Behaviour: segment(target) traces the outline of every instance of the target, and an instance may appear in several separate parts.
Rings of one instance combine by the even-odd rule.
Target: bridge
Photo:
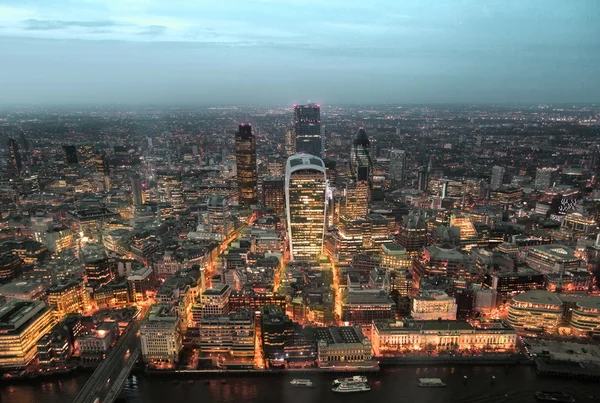
[[[113,403],[120,393],[127,378],[140,354],[140,347],[137,335],[140,325],[140,320],[136,319],[130,323],[117,342],[105,359],[97,368],[72,403]]]

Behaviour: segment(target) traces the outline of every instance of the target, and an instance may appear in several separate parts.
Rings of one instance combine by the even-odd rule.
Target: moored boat
[[[370,387],[365,383],[357,383],[355,382],[351,383],[347,383],[343,382],[338,385],[332,388],[332,391],[338,393],[346,393],[361,392],[370,391]]]
[[[367,377],[363,376],[352,376],[354,377],[347,378],[343,378],[337,379],[333,381],[333,385],[335,386],[339,385],[343,383],[366,383],[367,381]]]
[[[534,393],[537,400],[543,401],[563,403],[574,403],[575,399],[571,396],[564,392],[540,391]]]
[[[423,387],[445,387],[446,385],[441,379],[437,378],[419,378],[418,386]]]

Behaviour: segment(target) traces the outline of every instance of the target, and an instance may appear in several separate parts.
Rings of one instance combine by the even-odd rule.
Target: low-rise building
[[[104,359],[112,347],[119,335],[119,327],[117,322],[113,321],[107,321],[99,324],[96,328],[89,332],[81,335],[76,338],[78,347],[79,347],[80,357],[84,362],[98,362]]]
[[[544,275],[538,271],[526,266],[519,266],[516,271],[506,272],[496,272],[486,275],[485,280],[486,285],[491,289],[496,291],[501,295],[506,296],[537,289],[543,289],[545,282]]]
[[[363,335],[361,328],[357,325],[353,326],[344,326],[340,327],[334,326],[313,328],[313,336],[317,342],[318,360],[319,367],[331,367],[329,366],[341,367],[345,364],[350,364],[350,366],[357,363],[363,364],[368,363],[372,360],[372,350],[371,341]]]
[[[140,329],[142,356],[145,363],[155,366],[165,365],[171,366],[178,362],[179,353],[181,350],[181,337],[178,326],[178,321],[177,312],[172,305],[164,304],[158,304],[152,306],[141,324]]]
[[[557,329],[563,313],[562,302],[556,294],[543,290],[531,290],[516,296],[511,299],[508,312],[508,322],[517,329],[525,331],[529,330],[534,331],[543,331],[549,333],[554,333]]]
[[[373,320],[381,320],[394,318],[395,312],[395,303],[386,292],[377,290],[350,290],[344,297],[342,303],[342,321],[365,326],[370,326]]]
[[[23,300],[13,300],[0,307],[0,368],[5,369],[13,369],[22,368],[29,364],[37,355],[37,344],[44,334],[50,331],[55,323],[51,308],[47,306],[41,301]]]
[[[127,280],[129,285],[130,297],[132,302],[141,302],[146,301],[147,297],[147,292],[154,289],[154,274],[152,269],[147,267],[143,267],[133,271],[127,276]]]
[[[436,291],[422,291],[419,295],[414,298],[412,302],[411,317],[416,320],[456,320],[457,310],[457,303],[455,298],[448,295],[444,292]]]
[[[401,321],[375,321],[372,330],[371,339],[374,356],[384,356],[390,354],[440,350],[449,351],[469,350],[475,348],[489,351],[502,352],[514,352],[517,345],[517,334],[514,328],[502,320],[491,320],[483,322],[473,322],[438,320],[429,320],[421,321],[409,319]]]
[[[546,245],[539,245],[530,248],[527,253],[526,261],[529,266],[545,274],[548,273],[557,273],[561,274],[568,270],[577,270],[580,266],[581,261],[575,255],[573,250],[563,245],[555,244],[550,244]]]
[[[17,279],[5,284],[0,285],[0,296],[4,296],[8,302],[14,299],[27,300],[42,300],[45,295],[45,292],[47,284],[41,281],[33,279]]]
[[[574,333],[580,336],[596,336],[600,335],[600,297],[590,297],[576,303],[571,312],[570,325]]]

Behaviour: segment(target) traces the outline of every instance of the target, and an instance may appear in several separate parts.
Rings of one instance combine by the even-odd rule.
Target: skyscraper
[[[137,207],[141,206],[143,203],[143,198],[142,194],[141,181],[139,177],[134,175],[131,179],[131,187],[133,202],[134,206]]]
[[[226,197],[222,196],[213,196],[209,198],[207,205],[209,232],[214,234],[218,234],[221,236],[220,240],[225,239],[234,231],[234,224],[231,218],[231,215]]]
[[[371,185],[373,168],[370,153],[370,142],[365,130],[361,127],[358,131],[351,148],[350,162],[350,166],[353,178],[355,182],[366,181]]]
[[[500,166],[494,166],[492,169],[491,179],[490,184],[491,189],[494,190],[498,189],[502,186],[505,170],[505,168]]]
[[[403,185],[406,173],[406,151],[404,150],[392,149],[394,150],[390,150],[390,168],[389,170],[390,174],[390,178],[399,185]]]
[[[286,156],[289,157],[295,154],[296,152],[296,140],[295,127],[291,127],[286,130],[285,137],[285,148]]]
[[[289,240],[290,244],[290,256],[292,260],[311,260],[317,258],[323,251],[323,239],[325,227],[325,209],[326,177],[324,164],[321,159],[312,155],[296,154],[288,159],[286,166],[285,188],[286,198],[286,215]]]
[[[63,147],[65,154],[65,160],[67,164],[78,164],[77,149],[75,145],[63,145]]]
[[[18,142],[14,138],[9,138],[8,146],[9,148],[9,153],[10,161],[16,174],[19,175],[22,171],[22,159]]]
[[[307,153],[321,158],[323,145],[322,142],[321,129],[320,106],[316,104],[309,104],[307,105],[296,105],[294,108],[294,128],[296,140],[296,148],[295,152],[300,153]]]
[[[249,124],[240,124],[239,129],[235,136],[236,152],[236,160],[238,187],[238,203],[248,208],[252,204],[257,204],[257,175],[256,152],[256,138],[252,131],[252,126]]]
[[[284,179],[279,177],[268,177],[263,180],[262,186],[263,206],[267,208],[272,208],[274,212],[278,215],[282,215],[284,211],[285,200],[284,183]]]

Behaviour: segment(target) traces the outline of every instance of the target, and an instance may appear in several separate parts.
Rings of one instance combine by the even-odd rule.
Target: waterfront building
[[[0,369],[22,369],[35,359],[37,354],[37,344],[44,334],[50,331],[55,323],[51,308],[40,301],[24,300],[13,300],[0,307]]]
[[[235,135],[235,145],[236,167],[238,187],[238,201],[241,206],[248,208],[253,204],[258,203],[257,194],[257,187],[258,179],[256,157],[256,137],[253,132],[251,124],[239,124],[239,129]]]
[[[515,296],[511,299],[508,311],[508,322],[517,329],[527,331],[527,330],[551,333],[556,332],[563,313],[562,302],[556,294],[543,290],[531,290]]]
[[[305,105],[294,105],[294,134],[296,142],[295,153],[306,153],[320,158],[322,157],[323,141],[321,130],[321,126],[320,105],[314,104],[309,104]]]
[[[96,328],[89,332],[78,336],[76,339],[78,344],[81,358],[83,362],[99,362],[106,358],[106,356],[112,347],[119,335],[119,327],[117,322],[113,321],[107,321],[99,324]]]
[[[50,332],[46,333],[37,343],[37,357],[41,368],[51,368],[66,364],[72,354],[73,347],[70,342],[70,334],[60,323],[52,328]]]
[[[225,315],[206,315],[201,318],[200,325],[198,343],[201,352],[206,353],[226,353],[236,358],[253,358],[255,347],[254,318],[254,312],[249,309],[242,309]]]
[[[571,328],[576,335],[586,337],[594,337],[600,335],[600,297],[589,297],[575,303],[575,305],[572,309],[569,323]]]
[[[573,250],[563,245],[555,244],[551,244],[547,245],[540,245],[529,248],[526,259],[528,265],[544,274],[553,273],[563,274],[567,270],[577,270],[580,266],[581,260],[576,257]]]
[[[154,366],[164,365],[171,366],[177,363],[182,346],[181,336],[179,330],[177,312],[173,306],[166,304],[157,304],[152,306],[143,320],[140,326],[140,339],[143,361],[147,364]]]
[[[363,365],[367,363],[372,364],[372,347],[371,342],[363,333],[360,326],[355,325],[353,326],[339,326],[319,327],[311,329],[313,337],[317,342],[318,362],[319,367],[338,368],[351,368],[355,365]]]
[[[422,291],[412,300],[411,317],[416,320],[456,320],[457,312],[457,302],[455,298],[448,295],[444,292],[436,291]]]
[[[57,321],[59,321],[66,315],[72,313],[84,313],[88,302],[87,292],[84,285],[83,279],[79,278],[73,278],[69,279],[64,279],[57,282],[47,290],[47,299],[48,305],[54,309],[54,314]]]
[[[286,195],[286,214],[288,230],[288,237],[290,244],[290,260],[314,260],[323,253],[323,241],[325,226],[325,196],[326,190],[325,167],[321,159],[312,155],[304,154],[296,154],[288,159],[286,167],[285,189]]]
[[[502,320],[473,321],[427,320],[422,321],[410,319],[405,319],[401,321],[375,321],[372,328],[371,339],[373,346],[373,355],[378,356],[392,355],[402,352],[432,351],[436,350],[447,351],[463,351],[476,348],[487,351],[500,352],[515,352],[517,345],[517,334],[514,328],[508,323]]]

